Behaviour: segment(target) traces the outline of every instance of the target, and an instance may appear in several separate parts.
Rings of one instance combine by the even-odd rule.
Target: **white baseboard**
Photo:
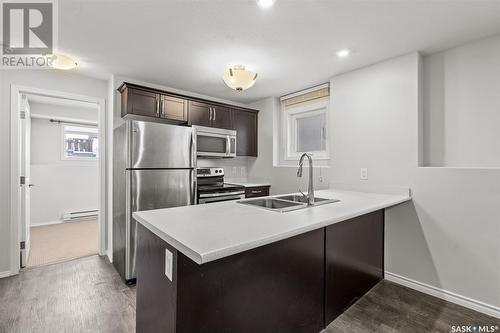
[[[59,224],[64,223],[64,221],[60,220],[53,220],[55,221],[40,222],[35,224],[33,223],[29,226],[31,227],[35,227],[48,225]]]
[[[11,271],[2,271],[4,272],[0,272],[0,278],[3,278],[8,277],[14,275]]]
[[[460,305],[474,310],[500,319],[500,308],[493,305],[489,304],[473,299],[433,286],[386,271],[385,274],[385,279],[392,282],[399,284],[435,297]]]

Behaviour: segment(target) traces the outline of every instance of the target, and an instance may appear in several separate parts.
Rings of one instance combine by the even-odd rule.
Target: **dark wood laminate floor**
[[[108,261],[97,256],[93,256],[72,261],[28,270],[17,276],[0,279],[0,333],[77,332],[97,332],[108,333],[135,332],[135,288],[126,286]],[[500,326],[500,320],[494,318],[386,281],[382,281],[348,310],[328,326],[322,333],[417,332],[451,332],[451,325],[487,325]]]
[[[66,262],[27,270],[16,276],[0,279],[0,333],[29,333],[48,332],[52,333],[95,332],[110,332],[114,333],[135,332],[135,290],[125,285],[122,281],[112,265],[106,260],[97,256],[83,258]]]
[[[500,320],[463,307],[388,281],[384,279],[326,328],[322,333],[360,333],[385,332],[389,333],[402,332],[408,333],[437,332],[448,333],[452,331],[452,326],[464,326],[484,325],[497,327],[495,332],[499,332]]]

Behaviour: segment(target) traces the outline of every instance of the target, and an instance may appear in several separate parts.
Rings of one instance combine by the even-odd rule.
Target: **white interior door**
[[[30,168],[31,164],[30,158],[31,156],[31,121],[30,110],[27,96],[22,95],[21,102],[21,108],[20,112],[21,118],[21,174],[24,179],[21,183],[21,228],[20,232],[21,252],[21,267],[25,267],[28,259],[30,247],[30,193],[31,189],[34,185],[31,182]]]

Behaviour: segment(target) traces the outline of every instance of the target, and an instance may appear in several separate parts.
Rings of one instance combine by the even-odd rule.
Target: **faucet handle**
[[[300,188],[299,191],[303,197],[304,201],[307,203],[309,199],[308,196],[309,195],[304,194],[301,190]]]

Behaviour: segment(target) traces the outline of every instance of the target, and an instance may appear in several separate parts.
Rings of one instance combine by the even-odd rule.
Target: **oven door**
[[[197,156],[206,157],[236,157],[236,131],[214,128],[196,126],[197,150]]]
[[[199,194],[198,204],[202,204],[216,202],[245,199],[245,192],[243,191],[235,191],[233,192],[211,193],[207,193]]]

